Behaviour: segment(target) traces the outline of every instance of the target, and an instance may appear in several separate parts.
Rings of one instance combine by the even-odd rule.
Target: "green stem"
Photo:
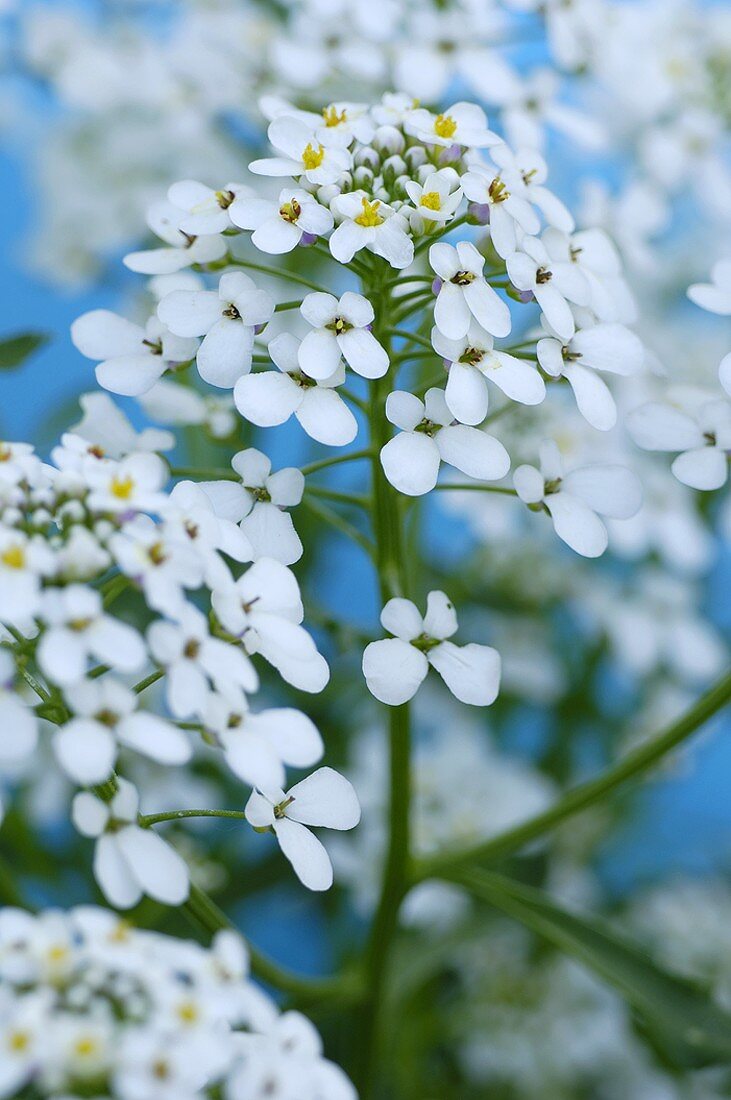
[[[274,312],[283,312],[295,309],[299,309],[302,304],[302,299],[297,300],[292,300],[277,304],[275,307]]]
[[[229,480],[236,481],[240,480],[237,474],[232,469],[227,469],[208,467],[171,467],[170,471],[171,477],[192,478],[207,480]]]
[[[517,492],[510,488],[479,483],[459,483],[445,482],[437,484],[434,488],[437,490],[476,491],[489,492],[512,496],[517,496]]]
[[[362,1100],[368,1100],[376,1086],[376,1075],[382,1028],[381,1015],[393,941],[397,930],[399,910],[410,881],[410,848],[411,754],[409,705],[388,708],[389,734],[389,785],[388,842],[380,896],[366,946],[364,962],[367,984],[359,1028],[359,1057],[358,1078]],[[406,595],[408,589],[403,546],[399,496],[386,479],[379,458],[380,451],[392,432],[384,411],[391,384],[387,377],[372,384],[369,419],[372,451],[373,525],[381,600],[383,604],[393,597]],[[390,310],[389,291],[377,283],[363,288],[377,312],[373,333],[390,354]]]
[[[476,862],[501,858],[518,849],[605,796],[624,783],[646,772],[731,701],[731,673],[728,673],[697,701],[692,707],[660,734],[640,745],[617,763],[593,779],[574,787],[549,809],[489,840],[460,850],[445,852],[420,862],[415,869],[415,882]]]
[[[325,504],[314,500],[306,495],[302,500],[302,505],[326,523],[358,545],[372,558],[374,557],[374,546],[368,538],[351,523]]]
[[[416,333],[408,332],[410,331],[397,328],[391,328],[386,331],[389,336],[403,338],[408,341],[418,344],[429,350],[436,355],[430,341],[426,338]]]
[[[153,825],[165,822],[182,820],[192,818],[203,818],[207,817],[246,820],[245,811],[210,809],[191,809],[162,812],[146,815],[139,815],[138,822],[142,827],[147,828]]]
[[[467,223],[471,219],[467,213],[446,224],[441,230],[427,236],[415,249],[415,257],[421,254],[433,245],[432,244],[441,239],[455,229]]]
[[[343,975],[339,977],[324,979],[308,978],[293,974],[272,961],[247,942],[253,973],[263,982],[296,998],[299,1003],[317,1001],[323,998],[345,1000],[358,997],[358,984],[352,975]],[[188,899],[181,907],[185,915],[194,923],[211,935],[224,930],[236,930],[223,912],[204,891],[192,883]]]
[[[302,473],[307,476],[322,469],[341,464],[371,457],[372,453],[371,449],[367,448],[359,451],[346,453],[315,461],[305,466],[301,467]]]
[[[370,498],[364,494],[353,494],[332,489],[316,485],[307,486],[306,492],[322,498],[349,505],[356,506],[365,510],[369,510],[371,506]]]
[[[242,267],[276,277],[281,280],[289,281],[323,293],[332,293],[329,289],[298,274],[287,270],[245,260],[229,257],[228,265]]]
[[[158,681],[164,676],[164,669],[157,669],[146,677],[133,686],[132,690],[135,694],[139,694]]]

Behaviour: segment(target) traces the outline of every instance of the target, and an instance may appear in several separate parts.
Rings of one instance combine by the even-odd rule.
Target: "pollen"
[[[0,555],[0,561],[9,568],[16,569],[22,569],[25,564],[25,554],[22,546],[15,544],[6,548]]]
[[[326,127],[333,128],[347,122],[347,111],[344,109],[338,113],[336,107],[332,105],[322,110],[323,117]]]
[[[364,227],[375,227],[381,225],[385,220],[378,212],[380,205],[380,201],[369,202],[365,197],[362,200],[363,212],[354,219],[355,223]]]
[[[229,190],[223,191],[216,191],[215,194],[216,201],[221,209],[226,210],[235,201],[235,195],[233,191]]]
[[[78,1057],[87,1058],[95,1054],[98,1049],[98,1044],[96,1039],[90,1036],[82,1036],[74,1043],[74,1052]]]
[[[10,460],[12,457],[12,449],[6,444],[2,443],[0,446],[0,462],[4,462]]]
[[[437,211],[441,210],[441,197],[438,191],[431,191],[426,193],[423,193],[420,199],[420,205],[431,210]]]
[[[178,1017],[183,1024],[192,1024],[196,1023],[199,1017],[199,1011],[197,1005],[191,1001],[184,1001],[178,1005],[177,1012]]]
[[[110,493],[116,498],[120,500],[129,500],[133,492],[135,483],[132,477],[128,475],[124,477],[119,477],[115,475],[110,484]]]
[[[497,176],[491,183],[488,190],[489,198],[492,203],[498,204],[507,200],[510,196],[510,192],[503,181]]]
[[[10,1050],[15,1053],[21,1053],[27,1050],[30,1044],[30,1036],[27,1031],[19,1030],[10,1032],[8,1039],[8,1046]]]
[[[290,223],[295,223],[299,217],[302,211],[300,203],[296,201],[293,197],[289,202],[285,202],[279,209],[280,216],[286,221]]]
[[[312,143],[308,143],[302,155],[302,159],[305,170],[313,170],[319,168],[324,160],[325,152],[324,148],[320,143],[316,148]]]
[[[438,114],[435,120],[434,127],[434,131],[437,136],[447,139],[451,139],[454,135],[457,129],[457,123],[450,115]]]

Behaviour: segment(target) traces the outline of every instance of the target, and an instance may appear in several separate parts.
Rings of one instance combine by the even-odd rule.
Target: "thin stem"
[[[311,497],[305,496],[302,501],[303,505],[325,522],[360,546],[370,557],[374,558],[374,546],[366,536],[351,523],[325,504],[312,500]]]
[[[142,827],[147,828],[153,825],[165,822],[182,820],[190,818],[198,818],[207,817],[246,820],[245,811],[210,809],[191,809],[162,812],[155,814],[139,815],[138,822]]]
[[[278,303],[275,307],[274,312],[283,312],[295,309],[299,309],[302,304],[302,299],[294,300]]]
[[[470,217],[468,214],[464,214],[447,224],[440,230],[427,236],[420,244],[416,246],[414,253],[415,257],[421,254],[434,243],[448,234],[455,229],[467,223]]]
[[[420,345],[436,354],[431,343],[427,338],[423,337],[418,334],[397,328],[391,328],[387,330],[387,334],[394,337],[404,338],[409,341]]]
[[[120,573],[113,577],[103,585],[100,590],[102,595],[103,609],[108,609],[132,582],[130,577]]]
[[[146,677],[134,685],[132,689],[135,694],[140,694],[162,678],[164,674],[164,669],[157,669]]]
[[[307,476],[322,469],[341,464],[371,457],[372,453],[371,449],[367,448],[359,451],[346,453],[315,461],[300,468],[302,473]]]
[[[344,387],[340,386],[338,389],[339,395],[349,401],[363,412],[367,412],[367,402],[358,397]]]
[[[234,471],[230,469],[207,467],[171,467],[170,471],[171,477],[192,478],[211,480],[229,480],[236,481],[240,480],[238,476]]]
[[[269,959],[251,944],[247,942],[253,973],[265,983],[296,998],[299,1002],[317,1001],[323,998],[346,1000],[357,996],[358,988],[353,976],[349,975],[326,979],[308,978],[291,973]],[[213,936],[218,931],[237,930],[223,912],[204,891],[192,883],[188,898],[181,908],[185,915],[194,923]]]
[[[488,492],[517,497],[517,492],[510,488],[479,483],[455,482],[442,482],[433,487],[437,490],[450,491],[448,490],[461,491],[477,491]]]
[[[475,862],[501,858],[518,849],[605,796],[624,783],[646,772],[728,704],[731,699],[731,672],[721,679],[678,719],[665,730],[627,754],[624,758],[595,778],[573,788],[549,809],[489,840],[458,851],[445,852],[419,863],[415,872],[415,882]]]
[[[325,293],[332,293],[329,289],[298,274],[287,270],[266,265],[250,261],[229,257],[228,264],[234,266],[239,266],[253,270],[301,285],[313,290]]]
[[[305,491],[319,497],[369,510],[371,506],[370,498],[364,494],[353,494],[332,489],[317,485],[309,485]]]

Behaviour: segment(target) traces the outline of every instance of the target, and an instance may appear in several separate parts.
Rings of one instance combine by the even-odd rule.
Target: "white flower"
[[[627,427],[636,443],[645,450],[680,452],[670,467],[678,480],[694,489],[709,490],[720,488],[727,481],[728,465],[728,453],[731,448],[731,404],[725,399],[707,399],[704,395],[686,394],[681,391],[677,393],[682,403],[689,406],[688,411],[674,405],[650,402],[631,412],[627,417]]]
[[[346,148],[355,137],[360,143],[366,144],[371,141],[374,129],[370,110],[366,104],[343,101],[338,101],[328,104],[318,113],[297,108],[290,103],[276,96],[264,95],[259,101],[259,107],[263,115],[270,120],[282,116],[292,117],[302,121],[314,132],[315,137],[325,145],[339,145]]]
[[[95,373],[100,386],[115,393],[126,396],[136,396],[149,390],[168,369],[193,359],[198,349],[198,341],[172,332],[156,317],[152,317],[144,328],[110,311],[101,309],[82,314],[71,326],[71,336],[74,344],[83,355],[99,362]]]
[[[430,666],[437,671],[455,697],[464,703],[479,706],[490,705],[497,698],[500,678],[500,656],[494,648],[474,643],[460,647],[448,640],[458,629],[456,613],[448,597],[442,591],[433,591],[428,594],[426,615],[422,617],[415,604],[404,598],[395,598],[388,601],[381,614],[381,623],[394,637],[370,643],[363,653],[363,672],[370,692],[383,703],[392,706],[401,705],[412,698],[426,677]]]
[[[460,101],[436,116],[424,108],[417,108],[409,113],[406,123],[407,130],[425,143],[449,147],[455,144],[473,148],[483,148],[500,143],[499,137],[487,128],[487,119],[483,110],[475,104]]]
[[[165,506],[166,498],[162,490],[168,479],[168,469],[159,455],[148,453],[134,453],[119,460],[92,459],[84,471],[89,490],[87,501],[89,509],[100,512],[131,513],[138,511],[158,512]]]
[[[550,514],[556,534],[574,550],[585,557],[599,557],[607,547],[608,539],[606,526],[599,517],[604,516],[617,519],[629,519],[639,510],[642,498],[640,483],[632,471],[617,465],[590,465],[578,468],[564,474],[562,460],[557,445],[551,441],[545,441],[540,448],[541,471],[532,466],[522,465],[514,471],[515,488],[521,500],[534,510],[544,509]]]
[[[345,367],[341,361],[330,376],[316,380],[303,372],[299,363],[299,341],[289,333],[281,333],[269,342],[268,353],[278,370],[250,374],[239,379],[233,392],[237,409],[251,422],[263,428],[285,423],[293,413],[304,430],[312,439],[330,446],[343,446],[351,442],[357,434],[358,427],[354,416],[336,391],[336,387],[345,381]]]
[[[493,382],[510,399],[529,405],[539,404],[545,397],[545,385],[538,371],[529,363],[505,352],[494,349],[492,337],[476,321],[471,320],[467,335],[460,340],[449,340],[434,326],[430,337],[435,350],[449,365],[449,374],[444,396],[450,412],[462,424],[477,425],[483,422],[488,410],[488,381]]]
[[[147,639],[153,659],[166,670],[165,685],[166,699],[171,712],[177,718],[202,717],[206,709],[213,687],[233,705],[243,705],[243,692],[257,691],[258,677],[249,657],[237,646],[210,635],[207,618],[193,605],[187,604],[177,622],[157,620],[148,628]]]
[[[123,529],[109,540],[109,548],[121,571],[141,585],[147,602],[153,609],[172,616],[178,613],[185,602],[183,590],[198,588],[203,582],[205,570],[204,563],[190,538],[168,536],[164,528],[153,522],[148,516],[140,515],[133,522],[125,524]]]
[[[0,527],[0,613],[4,623],[25,623],[37,613],[41,597],[41,578],[50,575],[54,568],[54,555],[46,540],[40,536],[28,537],[24,532]]]
[[[79,400],[83,414],[82,420],[71,427],[70,432],[99,448],[111,458],[118,458],[135,451],[157,451],[170,450],[176,444],[173,433],[153,428],[146,428],[139,432],[135,430],[128,418],[106,393],[92,392],[80,395]],[[163,386],[168,383],[156,383]]]
[[[184,861],[165,841],[151,830],[140,827],[137,823],[139,801],[137,791],[131,783],[121,778],[116,781],[118,789],[110,802],[106,803],[89,792],[80,792],[75,796],[72,806],[72,821],[82,835],[96,839],[94,858],[94,872],[96,879],[110,904],[118,908],[130,908],[138,903],[144,894],[170,906],[178,906],[186,899],[189,889],[188,871]]]
[[[563,203],[544,185],[548,175],[548,169],[545,161],[539,153],[531,149],[519,149],[514,154],[507,144],[502,143],[491,150],[490,157],[500,169],[502,178],[511,194],[523,198],[541,211],[549,225],[569,234],[574,228],[574,219]]]
[[[231,519],[216,513],[209,495],[204,490],[202,484],[189,481],[180,481],[171,491],[165,511],[165,533],[167,538],[192,548],[201,565],[205,583],[212,588],[227,584],[230,578],[230,570],[221,555],[225,554],[238,562],[248,562],[253,560],[254,552],[251,542],[244,533]]]
[[[349,263],[357,252],[365,248],[382,257],[394,268],[403,269],[413,263],[414,245],[407,231],[408,225],[403,215],[381,200],[371,198],[363,191],[354,191],[337,196],[332,204],[335,215],[343,219],[330,237],[329,245],[331,253],[335,259],[344,264]]]
[[[600,322],[631,321],[635,312],[630,293],[622,274],[622,264],[614,244],[602,229],[594,228],[571,234],[566,233],[556,228],[547,228],[541,238],[550,258],[550,266],[561,290],[572,302],[589,307]]]
[[[720,361],[718,374],[720,384],[728,395],[731,396],[731,352]]]
[[[241,484],[233,481],[199,482],[198,486],[209,498],[217,515],[229,521],[238,523],[251,545],[253,560],[264,557],[273,558],[285,565],[290,565],[299,560],[303,552],[302,544],[294,528],[291,516],[284,509],[300,504],[304,490],[304,477],[298,469],[291,467],[272,473],[270,458],[253,448],[236,453],[230,464],[241,479]]]
[[[250,189],[236,183],[230,183],[220,190],[215,190],[197,181],[183,180],[175,183],[168,189],[168,199],[171,205],[180,212],[176,226],[182,233],[197,236],[203,236],[219,234],[232,227],[228,210],[239,196],[251,193]]]
[[[404,185],[405,191],[416,209],[418,216],[437,225],[443,225],[453,217],[462,199],[462,193],[460,177],[452,167],[446,167],[430,173],[421,183],[414,180],[407,180]]]
[[[203,380],[221,388],[232,388],[239,377],[250,372],[251,366],[255,328],[269,322],[274,310],[274,303],[268,291],[257,288],[252,279],[240,271],[222,275],[217,290],[190,291],[176,290],[164,297],[158,307],[158,317],[174,332],[183,337],[204,336],[196,355],[198,370]]]
[[[320,891],[329,889],[333,880],[332,865],[324,847],[306,826],[348,830],[354,828],[360,820],[360,808],[356,794],[351,785],[342,775],[330,768],[324,766],[286,792],[276,787],[252,792],[245,810],[247,819],[253,827],[259,830],[271,829],[275,834],[283,853],[290,862],[301,882],[310,889]]]
[[[230,587],[212,593],[212,604],[217,616],[226,630],[242,639],[247,652],[260,654],[277,669],[286,681],[301,690],[316,694],[323,689],[329,678],[329,667],[318,651],[313,640],[300,624],[303,618],[303,609],[298,585],[293,573],[278,561],[270,558],[261,558]]]
[[[541,338],[537,345],[538,361],[546,373],[556,378],[565,377],[571,385],[579,411],[594,428],[603,431],[613,428],[617,418],[616,404],[608,387],[594,372],[598,370],[626,376],[636,373],[644,360],[644,349],[638,337],[623,325],[607,323],[580,330],[568,342],[552,337]]]
[[[574,317],[566,299],[584,305],[588,304],[588,287],[581,273],[566,262],[556,262],[551,259],[545,246],[539,238],[525,237],[522,242],[519,250],[506,258],[506,266],[511,282],[520,291],[533,294],[548,323],[561,339],[569,340],[575,331]]]
[[[429,253],[429,261],[433,269],[442,281],[434,308],[434,316],[437,327],[449,339],[459,340],[467,334],[471,319],[475,319],[487,332],[499,337],[507,336],[512,328],[509,308],[484,278],[484,258],[470,242],[459,242],[456,247],[444,242],[439,242],[431,246]]]
[[[380,378],[388,371],[389,363],[387,354],[368,328],[374,320],[373,305],[362,295],[347,290],[339,299],[330,294],[317,292],[306,295],[300,308],[302,315],[314,330],[308,333],[301,342],[298,353],[299,366],[306,374],[317,380],[327,379],[335,373],[343,357],[352,370],[368,379]]]
[[[46,1038],[45,998],[30,995],[25,997],[14,1007],[12,1012],[0,1011],[0,1097],[10,1097],[17,1095],[35,1074],[41,1061]],[[7,1007],[2,1003],[2,1010]]]
[[[486,210],[489,223],[491,241],[498,254],[504,259],[516,249],[519,233],[532,235],[539,232],[540,221],[532,205],[522,194],[511,191],[501,175],[487,165],[478,163],[460,178],[460,182],[465,196],[469,201]]]
[[[497,439],[473,427],[453,423],[453,416],[446,403],[443,390],[432,388],[426,393],[424,401],[406,391],[395,391],[387,397],[386,414],[389,421],[401,429],[401,433],[387,442],[381,451],[381,462],[388,481],[402,493],[412,496],[422,495],[433,489],[437,481],[441,461],[448,463],[467,475],[482,480],[498,480],[508,472],[510,465],[509,454]]]
[[[76,683],[84,677],[90,658],[124,673],[131,673],[139,670],[145,662],[146,652],[142,638],[134,627],[104,612],[101,596],[98,591],[83,585],[73,584],[63,588],[47,590],[44,594],[42,616],[45,627],[37,647],[36,656],[43,673],[58,685],[63,687]]]
[[[64,697],[74,716],[54,733],[53,746],[59,764],[70,777],[82,786],[104,782],[112,774],[119,744],[163,764],[178,765],[188,762],[191,755],[191,746],[185,734],[160,716],[138,709],[138,695],[108,674],[98,680],[85,680],[65,688]]]
[[[255,160],[249,166],[249,170],[255,174],[270,176],[290,176],[295,178],[304,177],[309,183],[319,186],[333,184],[351,167],[351,157],[347,149],[333,145],[324,145],[308,124],[299,119],[283,115],[274,119],[270,124],[267,131],[270,143],[284,156]]]
[[[223,750],[226,761],[232,772],[245,782],[261,788],[281,787],[285,780],[285,766],[300,768],[312,767],[323,755],[323,744],[320,734],[313,722],[303,712],[290,708],[270,708],[253,714],[244,706],[230,707],[224,698],[215,695],[210,697],[202,722]]]
[[[330,210],[319,203],[309,192],[300,189],[286,188],[280,192],[278,202],[249,196],[237,199],[230,211],[231,218],[235,225],[246,230],[253,230],[252,243],[261,251],[271,254],[282,254],[292,251],[300,242],[303,236],[314,237],[324,236],[333,228],[334,220]]]
[[[200,236],[193,235],[180,229],[181,209],[168,201],[154,203],[148,210],[146,219],[149,228],[169,246],[128,253],[123,259],[124,265],[134,272],[149,275],[171,274],[193,265],[213,263],[227,254],[227,244],[223,237],[215,234]]]
[[[711,270],[711,283],[703,284],[693,284],[688,289],[688,298],[701,308],[713,313],[723,315],[731,315],[731,259],[725,259],[716,263]]]

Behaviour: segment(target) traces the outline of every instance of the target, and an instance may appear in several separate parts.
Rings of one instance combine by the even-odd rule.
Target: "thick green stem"
[[[616,788],[650,769],[731,701],[731,672],[720,680],[677,720],[661,733],[630,752],[616,764],[595,778],[577,786],[546,811],[489,840],[458,851],[446,852],[420,863],[415,869],[415,882],[474,863],[501,858],[517,850],[556,826],[569,817],[603,798]]]
[[[381,1029],[381,1013],[392,945],[398,924],[398,913],[410,881],[410,805],[411,787],[409,706],[389,707],[389,797],[387,850],[380,896],[365,951],[365,974],[367,983],[358,1034],[358,1065],[356,1074],[362,1100],[367,1100],[376,1085]],[[384,605],[392,597],[408,595],[408,581],[403,545],[399,495],[386,480],[380,461],[380,451],[392,433],[385,415],[385,402],[392,385],[387,376],[372,385],[369,418],[372,452],[373,528],[381,601]],[[363,290],[373,303],[376,314],[374,333],[390,355],[390,297],[382,283],[375,281]]]

